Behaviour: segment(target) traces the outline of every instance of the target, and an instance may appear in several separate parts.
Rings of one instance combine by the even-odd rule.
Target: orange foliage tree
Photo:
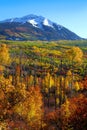
[[[47,114],[45,120],[45,124],[46,122],[45,128],[46,130],[50,129],[57,130],[57,129],[62,130],[87,130],[87,97],[81,94],[82,95],[80,95],[77,97],[71,98],[73,99],[66,100],[66,102],[60,107],[62,108],[57,109],[57,110]]]

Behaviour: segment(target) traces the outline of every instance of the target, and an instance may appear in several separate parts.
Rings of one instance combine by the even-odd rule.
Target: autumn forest
[[[87,130],[87,40],[75,41],[63,41],[65,40],[46,42],[48,41],[17,41],[1,40],[0,43],[0,130]]]

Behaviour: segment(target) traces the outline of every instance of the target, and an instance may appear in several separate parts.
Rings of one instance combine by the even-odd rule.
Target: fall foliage
[[[59,45],[51,43],[52,44],[45,43],[44,46],[34,45],[30,44],[22,46],[23,45],[11,45],[1,44],[0,47],[0,129],[13,130],[50,130],[87,130],[87,88],[86,64],[84,64],[82,59],[84,55],[82,51],[79,47],[73,47],[66,49],[62,51],[58,50]],[[63,52],[65,56],[63,58]],[[53,47],[57,49],[53,49]]]

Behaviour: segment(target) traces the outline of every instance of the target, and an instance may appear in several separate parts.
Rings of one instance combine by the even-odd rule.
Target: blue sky
[[[16,17],[21,17],[30,14],[34,14],[43,16],[59,24],[64,26],[77,34],[82,37],[87,38],[87,0],[0,0],[0,20],[4,20],[4,19]]]

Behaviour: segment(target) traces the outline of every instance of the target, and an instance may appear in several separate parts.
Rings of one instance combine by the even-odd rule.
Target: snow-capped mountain
[[[54,28],[53,25],[54,23],[46,18],[44,18],[44,17],[31,14],[32,15],[28,15],[20,18],[13,18],[2,21],[0,23],[2,23],[11,22],[9,23],[14,22],[22,23],[23,24],[27,22],[31,24],[35,27],[37,27],[41,29],[42,29],[42,25],[48,26]],[[62,26],[58,25],[59,28],[62,28],[60,27]]]
[[[31,14],[20,18],[15,18],[7,19],[3,21],[0,21],[0,35],[5,35],[6,39],[25,40],[61,40],[59,39],[64,40],[62,39],[69,40],[73,40],[82,39],[74,33],[70,31],[64,27],[60,25],[55,23],[44,17]]]

